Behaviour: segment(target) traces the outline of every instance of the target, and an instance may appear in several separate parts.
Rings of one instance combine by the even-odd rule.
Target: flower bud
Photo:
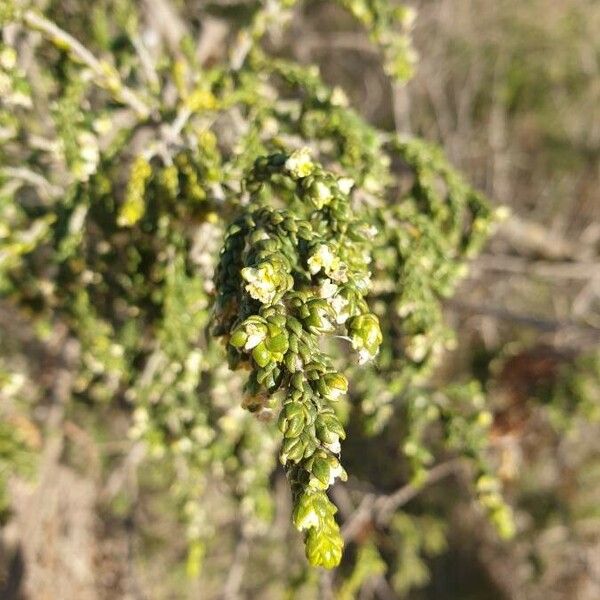
[[[353,348],[359,351],[359,363],[362,364],[374,357],[377,353],[380,345],[383,340],[378,318],[373,313],[368,313],[352,318],[349,324],[349,332],[351,336]]]

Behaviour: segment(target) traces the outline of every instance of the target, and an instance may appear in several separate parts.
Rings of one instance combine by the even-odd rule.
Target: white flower
[[[202,358],[202,353],[196,350],[191,352],[185,362],[185,367],[187,372],[194,373],[199,372],[201,368]]]
[[[378,232],[378,228],[373,225],[369,225],[366,230],[366,235],[367,235],[369,239],[374,239]]]
[[[249,323],[246,328],[246,331],[248,338],[244,347],[245,350],[248,351],[254,348],[266,338],[267,331],[265,327],[259,327],[253,323]]]
[[[337,285],[333,283],[330,279],[325,279],[321,284],[319,290],[319,296],[324,299],[330,298],[334,296],[338,289]]]
[[[329,399],[333,401],[337,401],[339,399],[347,393],[347,388],[346,390],[334,387],[331,387],[328,392],[327,395]]]
[[[331,486],[335,481],[337,477],[344,479],[345,473],[344,469],[338,461],[335,467],[330,468],[329,475],[329,480],[328,485]]]
[[[410,342],[406,346],[405,351],[408,357],[415,362],[421,362],[425,357],[430,349],[429,340],[424,334],[419,334],[414,336]]]
[[[367,272],[363,277],[357,277],[355,280],[355,285],[361,292],[366,293],[369,289],[371,282],[371,273]],[[370,256],[368,260],[370,261]],[[367,262],[369,261],[364,261]]]
[[[172,447],[173,451],[178,454],[186,454],[191,452],[193,448],[193,442],[187,437],[183,437],[173,443]]]
[[[511,211],[509,207],[505,206],[500,206],[496,208],[494,212],[494,216],[497,221],[502,222],[506,220],[510,217],[511,213]]]
[[[358,358],[359,358],[358,362],[360,366],[361,365],[365,364],[371,360],[375,357],[375,354],[371,354],[366,348],[361,348],[358,353]]]
[[[137,407],[133,412],[133,420],[136,425],[140,425],[145,426],[149,421],[149,417],[147,409],[143,407]]]
[[[333,195],[330,188],[324,182],[320,181],[315,181],[311,189],[314,195],[315,203],[320,207],[321,207],[329,203]]]
[[[320,327],[322,331],[333,331],[335,328],[333,324],[330,320],[330,315],[326,309],[320,307],[316,309],[316,312],[320,321]]]
[[[355,184],[354,179],[347,177],[342,177],[337,180],[338,188],[344,195],[348,195]]]
[[[342,107],[347,107],[349,103],[348,97],[342,88],[336,85],[332,91],[330,100],[332,105]]]
[[[16,51],[12,48],[7,47],[3,49],[0,53],[0,64],[4,69],[9,70],[13,69],[16,65],[17,57]]]
[[[110,117],[106,116],[101,116],[93,121],[92,126],[95,132],[100,135],[106,134],[110,132],[113,126],[113,123]]]
[[[334,454],[339,454],[341,450],[341,445],[337,436],[336,439],[332,442],[328,443],[324,443],[323,445]]]
[[[81,131],[77,137],[77,142],[79,146],[79,160],[74,168],[76,176],[82,181],[87,181],[92,174],[96,171],[100,156],[98,144],[96,137],[87,131]]]
[[[331,305],[336,315],[336,321],[339,325],[345,323],[350,316],[349,309],[348,311],[349,304],[348,300],[339,294],[331,299]]]
[[[399,317],[404,318],[413,312],[417,307],[416,303],[412,302],[408,302],[410,303],[401,304],[397,306],[397,313]]]
[[[404,14],[402,18],[402,23],[405,28],[409,30],[412,29],[417,17],[417,11],[413,7],[406,6],[404,9]]]
[[[268,264],[257,268],[247,267],[241,270],[242,277],[249,283],[245,287],[246,291],[254,298],[265,304],[270,304],[274,300],[276,293],[276,289],[274,281],[274,271],[272,266]]]
[[[301,531],[315,527],[318,527],[320,522],[319,517],[315,510],[312,509],[304,514],[302,519],[296,521],[296,526],[299,531]]]
[[[18,106],[26,108],[31,108],[32,104],[31,98],[24,93],[19,91],[16,91],[9,95],[9,96],[6,102],[15,106]]]
[[[307,262],[311,274],[316,274],[322,269],[326,272],[330,271],[340,262],[332,252],[330,248],[327,244],[320,244],[317,249],[309,258]]]
[[[314,164],[311,158],[309,148],[301,148],[301,149],[294,151],[286,161],[285,167],[290,174],[295,178],[301,178],[306,177],[311,174],[314,169]]]

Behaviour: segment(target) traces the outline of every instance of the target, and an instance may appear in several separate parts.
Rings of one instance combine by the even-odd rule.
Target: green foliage
[[[35,470],[36,462],[35,444],[28,438],[28,426],[27,422],[16,423],[8,421],[0,421],[0,519],[3,523],[10,506],[7,489],[9,478],[16,475],[23,477],[31,478]]]
[[[399,513],[394,516],[391,526],[392,535],[396,543],[398,567],[392,581],[394,589],[403,597],[411,588],[423,586],[429,579],[429,572],[422,555],[429,557],[438,555],[445,549],[446,543],[445,529],[444,524],[434,517],[424,516],[411,517],[403,513]]]
[[[40,333],[61,322],[81,349],[74,367],[73,405],[127,407],[131,420],[130,437],[148,448],[149,460],[170,465],[172,490],[190,538],[189,572],[196,573],[217,526],[203,500],[216,490],[240,508],[241,528],[247,535],[265,533],[273,512],[269,489],[277,452],[291,486],[294,526],[304,534],[309,563],[332,569],[342,560],[343,541],[327,491],[337,478],[346,479],[339,451],[351,415],[371,434],[393,426],[392,417],[407,417],[396,443],[409,461],[415,486],[422,483],[435,456],[452,453],[472,461],[478,498],[505,535],[510,533],[510,517],[486,459],[489,419],[480,390],[470,385],[435,391],[424,386],[443,349],[451,346],[452,336],[444,325],[441,308],[489,232],[493,217],[486,201],[463,181],[434,146],[374,129],[349,107],[342,89],[329,89],[315,69],[269,55],[261,39],[291,10],[289,2],[258,3],[230,56],[208,68],[183,52],[162,57],[151,85],[131,50],[100,60],[45,17],[27,9],[17,20],[21,27],[41,33],[55,48],[36,57],[50,76],[35,84],[49,111],[32,112],[28,84],[10,49],[3,49],[0,110],[5,145],[0,196],[0,283],[4,298],[22,311]],[[411,12],[384,2],[341,2],[366,26],[373,40],[384,48],[389,72],[402,80],[410,74],[413,60],[406,36]],[[377,549],[363,546],[345,592],[350,595],[371,574],[384,571]],[[415,527],[396,520],[391,536],[417,535],[416,548],[428,546]],[[51,122],[51,141],[34,148],[27,139]],[[101,49],[106,32],[97,28],[94,40]],[[249,371],[246,381],[225,367]],[[407,589],[407,578],[398,574],[398,589]],[[396,24],[405,32],[398,38],[392,31]],[[425,580],[413,574],[411,584]]]
[[[354,570],[341,587],[338,593],[339,600],[350,600],[356,596],[363,584],[374,577],[383,575],[386,571],[386,564],[382,559],[375,545],[371,543],[365,543],[359,547]]]
[[[40,445],[40,434],[35,424],[22,414],[18,400],[24,381],[24,377],[8,368],[4,363],[0,361],[0,393],[5,405],[12,405],[12,410],[7,411],[5,407],[0,417],[0,523],[4,524],[10,512],[9,487],[10,479],[16,476],[30,480],[35,475],[38,459],[37,451]]]
[[[574,364],[563,366],[558,374],[556,381],[547,395],[542,389],[538,394],[540,402],[549,405],[550,418],[558,430],[568,430],[582,422],[600,423],[600,406],[598,402],[600,395],[600,353],[595,352],[578,357]]]

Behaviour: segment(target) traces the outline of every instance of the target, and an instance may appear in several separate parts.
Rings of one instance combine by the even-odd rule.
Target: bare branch
[[[500,307],[488,306],[462,302],[454,300],[450,300],[444,303],[446,307],[459,312],[473,314],[485,315],[501,320],[510,321],[535,328],[536,329],[550,333],[561,331],[570,330],[575,333],[590,337],[593,339],[600,339],[600,329],[593,326],[571,320],[560,320],[548,319],[534,315],[530,315],[515,313]]]
[[[10,178],[16,179],[36,187],[45,198],[54,198],[60,195],[62,191],[59,187],[53,185],[42,175],[31,170],[25,167],[7,167],[9,166],[0,168],[0,175]]]
[[[388,522],[392,515],[398,508],[411,500],[415,497],[427,486],[437,482],[456,472],[464,466],[464,462],[459,459],[454,459],[441,463],[430,469],[425,479],[421,485],[407,484],[400,488],[395,492],[387,496],[381,496],[375,501],[374,506],[375,519],[378,525],[382,525]]]
[[[589,258],[590,248],[572,240],[567,240],[559,234],[537,223],[513,215],[502,223],[498,230],[498,234],[508,242],[521,254],[534,254],[550,260],[562,260],[567,259],[578,260]]]
[[[240,598],[240,591],[247,560],[249,556],[250,546],[249,539],[241,530],[240,525],[240,537],[237,544],[229,572],[223,589],[222,600],[236,600]]]
[[[589,261],[579,262],[560,261],[556,262],[547,260],[533,261],[521,257],[504,255],[481,255],[472,264],[473,268],[481,268],[485,270],[498,271],[529,276],[533,275],[553,279],[588,280],[600,278],[600,262],[593,262]]]
[[[352,541],[366,524],[370,522],[382,527],[387,524],[396,510],[414,498],[427,486],[437,482],[454,473],[463,467],[464,463],[461,459],[452,459],[434,466],[428,473],[424,481],[419,485],[408,483],[389,495],[366,494],[354,513],[347,520],[342,528],[342,536],[346,542]]]

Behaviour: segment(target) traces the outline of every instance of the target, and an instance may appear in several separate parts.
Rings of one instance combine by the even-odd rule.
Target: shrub
[[[70,386],[64,409],[70,415],[88,414],[97,432],[104,416],[115,410],[129,415],[131,440],[147,449],[147,460],[170,473],[172,498],[187,526],[192,573],[213,541],[220,516],[211,509],[215,488],[225,503],[240,512],[243,536],[263,535],[273,521],[272,479],[278,457],[291,487],[293,525],[303,533],[309,563],[330,568],[339,565],[345,540],[359,545],[352,574],[343,586],[349,594],[386,564],[398,570],[408,555],[418,563],[419,547],[432,554],[443,547],[435,515],[392,517],[401,503],[394,494],[377,499],[368,512],[382,536],[415,538],[412,546],[364,541],[350,528],[342,535],[327,491],[336,479],[347,479],[340,444],[350,429],[358,443],[380,448],[382,469],[414,490],[462,462],[471,464],[473,492],[504,536],[512,534],[512,521],[487,458],[489,415],[481,389],[474,381],[436,387],[427,382],[438,359],[454,342],[440,309],[488,235],[494,217],[486,200],[466,183],[433,144],[373,128],[351,109],[343,90],[326,86],[315,67],[298,64],[270,51],[269,37],[300,8],[291,1],[258,2],[231,18],[227,56],[200,60],[190,38],[183,37],[178,46],[149,49],[140,33],[140,15],[134,3],[106,1],[74,23],[86,37],[86,47],[51,18],[70,19],[54,7],[45,15],[16,3],[3,4],[0,84],[1,164],[0,286],[4,301],[15,308],[35,339],[46,345],[59,330],[77,346],[69,360]],[[389,76],[402,80],[410,75],[415,59],[408,37],[413,11],[384,1],[340,0],[381,48]],[[6,358],[7,369],[24,370],[43,395],[52,386]],[[414,574],[398,573],[399,589],[423,580],[421,565]],[[377,483],[382,474],[363,462],[361,477]],[[393,441],[393,448],[377,445],[377,437]],[[56,353],[63,362],[64,339]],[[30,47],[29,59],[18,51]],[[355,449],[353,464],[361,472]]]

